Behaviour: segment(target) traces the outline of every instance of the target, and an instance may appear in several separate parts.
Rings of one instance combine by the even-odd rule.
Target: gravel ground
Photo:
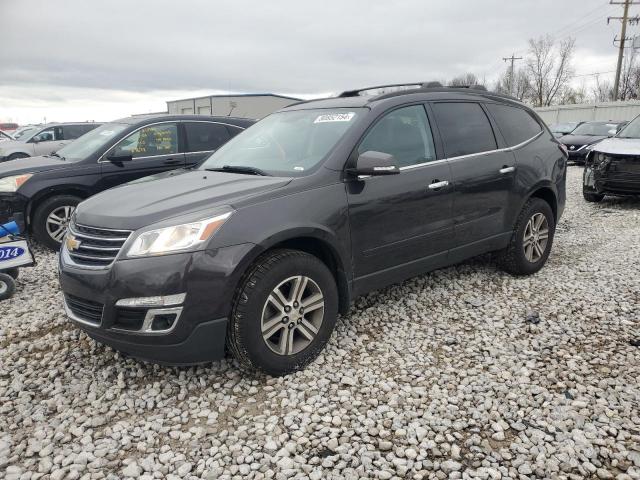
[[[71,326],[63,316],[54,255],[39,251],[39,266],[22,271],[18,295],[2,304],[0,319],[0,478],[67,478],[308,478],[312,479],[401,478],[593,478],[640,479],[640,248],[640,200],[610,200],[598,205],[584,203],[580,193],[580,168],[570,167],[568,203],[548,265],[534,277],[513,278],[497,270],[488,256],[417,278],[359,299],[346,317],[341,319],[325,353],[304,371],[280,379],[243,372],[230,360],[196,368],[165,368],[126,359],[109,348],[100,346]]]

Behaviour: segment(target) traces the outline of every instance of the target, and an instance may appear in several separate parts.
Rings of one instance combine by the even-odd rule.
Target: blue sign
[[[4,247],[0,246],[0,262],[15,259],[19,257],[25,253],[25,251],[23,248],[14,246]]]

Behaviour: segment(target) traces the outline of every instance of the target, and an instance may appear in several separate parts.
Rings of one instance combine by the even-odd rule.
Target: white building
[[[279,109],[300,101],[300,99],[274,94],[237,94],[233,95],[216,95],[171,101],[167,101],[167,110],[169,114],[198,114],[220,116],[229,116],[259,119]]]

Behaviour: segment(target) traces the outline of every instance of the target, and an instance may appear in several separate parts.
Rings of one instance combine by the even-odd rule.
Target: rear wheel
[[[0,273],[0,300],[8,299],[14,294],[15,290],[15,282],[13,278],[9,275],[5,273]]]
[[[227,344],[234,357],[245,367],[256,368],[272,375],[282,375],[301,369],[315,358],[328,341],[336,322],[338,309],[338,297],[336,283],[329,269],[317,258],[304,252],[293,250],[275,250],[258,259],[245,276],[236,295],[227,335]]]
[[[509,245],[498,254],[499,263],[505,271],[515,275],[528,275],[539,271],[546,263],[552,247],[555,230],[555,222],[552,210],[547,202],[539,198],[530,198],[525,204],[516,222]]]
[[[37,239],[47,247],[54,250],[59,250],[63,238],[65,234],[72,215],[81,198],[70,195],[57,195],[46,200],[37,208],[33,217],[32,228]]]

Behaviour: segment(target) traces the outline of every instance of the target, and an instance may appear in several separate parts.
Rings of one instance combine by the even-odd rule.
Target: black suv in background
[[[627,122],[613,121],[591,121],[582,123],[570,133],[559,138],[559,141],[566,146],[568,153],[568,160],[577,163],[584,163],[591,146],[609,137],[613,137],[617,132],[627,124]]]
[[[0,222],[18,214],[23,215],[32,230],[41,242],[53,249],[59,248],[72,212],[80,201],[106,189],[146,176],[180,168],[194,167],[213,151],[254,122],[253,120],[199,115],[148,115],[131,117],[104,124],[51,155],[13,160],[0,164]]]
[[[331,335],[339,312],[346,312],[352,298],[389,284],[487,252],[497,252],[503,269],[514,274],[531,274],[543,267],[551,251],[555,228],[565,206],[566,153],[535,112],[512,98],[477,89],[419,86],[376,96],[361,95],[364,91],[348,91],[335,98],[297,103],[268,116],[212,154],[198,168],[115,188],[84,201],[76,209],[60,254],[60,281],[67,313],[71,320],[96,340],[143,359],[170,364],[193,364],[219,359],[228,348],[241,363],[277,375],[301,368],[317,355]]]

